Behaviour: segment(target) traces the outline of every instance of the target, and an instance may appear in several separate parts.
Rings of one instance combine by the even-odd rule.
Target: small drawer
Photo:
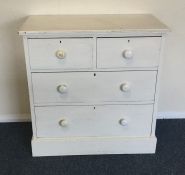
[[[105,136],[111,137],[109,136],[140,137],[146,137],[150,136],[151,131],[152,117],[153,109],[153,105],[107,105],[103,106],[64,106],[42,107],[35,107],[36,122],[37,132],[37,137],[71,137],[96,136],[100,137]]]
[[[34,98],[34,103],[37,104],[62,103],[70,102],[77,103],[91,102],[96,103],[107,102],[111,102],[144,101],[154,101],[156,78],[156,71],[126,71],[124,72],[76,72],[54,73],[32,73],[33,90]]]
[[[159,62],[159,56],[161,44],[161,37],[138,37],[134,38],[130,37],[132,38],[98,38],[97,41],[97,67],[100,68],[144,68],[151,67],[153,68],[158,66]]]
[[[45,70],[59,69],[63,70],[68,69],[87,69],[92,68],[93,52],[93,45],[92,38],[62,38],[58,39],[29,39],[28,41],[29,53],[30,65],[32,70],[38,69]]]

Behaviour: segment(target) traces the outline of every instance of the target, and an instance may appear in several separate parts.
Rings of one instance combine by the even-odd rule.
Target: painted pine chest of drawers
[[[157,106],[159,86],[160,62],[162,55],[162,49],[166,32],[168,31],[167,27],[154,17],[148,14],[141,14],[139,15],[90,15],[30,16],[23,25],[18,34],[23,36],[28,82],[32,121],[33,136],[32,141],[32,152],[34,156],[71,155],[94,154],[121,154],[144,153],[155,153],[156,143],[155,131]]]

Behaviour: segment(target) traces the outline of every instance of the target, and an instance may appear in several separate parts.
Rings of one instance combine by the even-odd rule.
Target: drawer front
[[[112,136],[139,137],[150,136],[152,120],[153,105],[107,105],[103,106],[65,106],[43,107],[36,107],[35,110],[36,117],[37,137],[63,137],[70,136],[68,137],[81,136],[79,137],[86,136]]]
[[[154,100],[155,89],[156,77],[156,71],[127,71],[125,72],[82,72],[60,73],[33,73],[32,76],[33,85],[34,101],[35,104],[46,103],[51,103],[74,102],[91,102],[95,103],[106,102],[114,102],[137,101],[149,101]]]
[[[100,68],[131,68],[144,67],[142,68],[149,67],[157,67],[159,63],[159,57],[161,42],[161,37],[140,37],[136,38],[98,38],[97,41],[97,67]]]
[[[87,69],[92,67],[93,53],[93,42],[92,38],[63,38],[59,39],[29,39],[28,41],[29,51],[30,63],[31,69],[82,69]]]

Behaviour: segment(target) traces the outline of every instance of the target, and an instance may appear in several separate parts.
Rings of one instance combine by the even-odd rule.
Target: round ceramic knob
[[[119,125],[126,126],[128,123],[126,119],[120,119],[119,123],[121,124]]]
[[[120,87],[121,91],[126,92],[130,90],[130,83],[128,82],[126,82],[120,85],[122,86]]]
[[[60,85],[58,86],[57,87],[57,91],[61,93],[63,93],[67,92],[67,85]]]
[[[67,120],[64,119],[59,121],[59,125],[63,127],[66,127],[68,124]]]
[[[60,50],[56,51],[56,57],[59,59],[64,59],[65,57],[65,52],[63,50]]]
[[[128,49],[123,52],[123,57],[127,59],[129,59],[133,58],[133,51]]]

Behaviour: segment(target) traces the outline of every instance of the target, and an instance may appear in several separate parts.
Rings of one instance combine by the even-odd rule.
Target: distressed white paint
[[[61,70],[68,69],[85,69],[92,68],[93,64],[92,62],[93,60],[93,39],[91,38],[60,38],[58,39],[30,39],[28,40],[30,61],[30,66],[32,70],[36,70],[40,69],[41,70],[45,69],[46,70],[51,69],[55,70],[57,69]],[[63,51],[65,55],[62,59],[57,57],[57,54],[56,56],[57,51]]]
[[[98,154],[121,154],[119,153],[128,154],[139,154],[143,153],[148,154],[155,153],[156,145],[156,141],[157,143],[156,137],[138,137],[134,138],[130,137],[124,138],[126,137],[101,137],[97,138],[91,137],[93,138],[87,137],[80,138],[76,137],[78,138],[71,138],[73,139],[68,138],[62,139],[48,138],[44,138],[32,139],[32,152],[33,156],[46,156],[73,155],[77,155]]]
[[[96,105],[92,106],[61,106],[39,107],[35,107],[36,121],[37,133],[37,137],[64,137],[102,137],[106,136],[109,137],[113,136],[138,137],[149,137],[151,133],[152,114],[153,110],[153,105]],[[126,122],[126,125],[122,126],[120,122],[123,118]],[[63,121],[67,124],[61,126],[59,122]]]
[[[122,102],[133,101],[137,102],[142,101],[153,101],[154,99],[156,79],[156,71],[150,71],[146,73],[145,71],[129,71],[125,72],[83,72],[47,73],[32,73],[33,89],[34,93],[34,103],[38,105],[45,103],[60,103],[65,102],[69,103],[74,102],[78,103],[91,102],[97,103],[102,102]],[[130,84],[130,89],[127,91],[122,91],[121,86],[126,82]],[[66,85],[66,92],[62,93],[58,92],[57,87],[61,85]]]
[[[108,36],[117,32],[118,37],[114,37],[112,44],[116,43],[119,39],[129,35],[134,42],[140,37],[150,37],[148,48],[145,52],[145,41],[135,45],[144,51],[135,55],[135,59],[146,59],[150,55],[145,53],[154,51],[156,55],[151,54],[153,59],[158,59],[161,46],[159,39],[158,46],[149,43],[151,42],[155,43],[155,39],[148,34],[155,32],[155,36],[163,37],[164,29],[164,25],[157,21],[150,15],[143,15],[145,22],[142,22],[143,18],[139,20],[137,15],[129,17],[128,15],[118,16],[112,16],[113,21],[109,21],[111,27],[107,30],[106,28],[96,30],[98,20],[102,23],[106,23],[110,16],[103,16],[99,15],[95,20],[89,17],[89,22],[94,24],[93,29],[89,28],[88,35],[93,36],[94,43],[89,50],[97,49],[93,53],[93,66],[89,71],[85,71],[79,67],[71,67],[72,63],[63,68],[67,71],[55,73],[55,68],[48,64],[42,73],[35,70],[30,69],[31,60],[38,56],[39,67],[41,71],[44,64],[45,64],[44,59],[48,59],[53,57],[48,46],[51,40],[52,51],[56,46],[56,37],[63,38],[66,34],[70,34],[73,39],[77,39],[86,48],[87,43],[83,42],[83,32],[87,34],[83,28],[81,31],[75,29],[71,30],[70,25],[64,30],[62,25],[53,25],[54,28],[48,28],[46,23],[48,16],[42,18],[42,22],[37,22],[37,17],[29,18],[20,33],[24,38],[24,45],[26,58],[29,89],[33,128],[33,133],[32,150],[34,156],[45,155],[54,155],[79,154],[72,149],[70,140],[80,147],[88,146],[89,143],[96,144],[98,149],[85,150],[80,154],[125,153],[150,153],[142,149],[133,148],[142,146],[151,153],[155,152],[156,141],[155,136],[156,107],[154,111],[152,107],[157,105],[158,85],[156,89],[156,83],[158,79],[158,62],[156,65],[156,71],[150,68],[151,63],[147,65],[148,71],[141,69],[147,66],[138,64],[130,66],[130,71],[126,71],[124,68],[111,70],[104,71],[101,68],[97,69],[99,59],[106,55],[102,55],[98,56],[97,50],[105,49],[105,46],[97,45],[97,39],[101,36],[105,40],[109,40]],[[126,59],[133,58],[134,54],[132,52],[137,51],[137,47],[131,47],[132,51],[128,50],[125,54]],[[78,45],[73,45],[70,50],[71,54],[76,53],[78,58],[84,60],[83,56],[80,57],[81,52],[76,52]],[[65,59],[66,55],[62,49],[56,56],[61,59]],[[127,146],[120,149],[113,146],[124,142]],[[130,102],[130,105],[127,104],[123,105],[113,104],[116,102]],[[125,26],[113,31],[110,28],[117,28],[117,24],[121,26],[125,23]],[[80,22],[82,16],[75,16],[76,23]],[[154,30],[150,24],[147,28],[147,21],[156,21],[152,23]],[[129,20],[128,26],[134,26],[128,33],[127,21]],[[37,46],[37,42],[41,44],[41,55]],[[46,152],[39,149],[45,143]],[[79,28],[87,27],[84,20]],[[136,29],[135,24],[136,18],[140,27]],[[37,36],[37,39],[30,37],[29,34]],[[64,144],[64,149],[61,153],[61,144]],[[61,19],[57,16],[52,16],[53,19]],[[44,44],[44,35],[48,38]],[[82,35],[77,38],[76,33]],[[75,20],[70,17],[71,23]],[[35,23],[38,23],[35,29],[31,29],[35,27]],[[116,50],[116,44],[112,51]],[[78,104],[72,107],[72,103]],[[65,18],[70,24],[68,17]],[[154,99],[155,105],[151,104]],[[124,17],[125,21],[119,19]],[[40,56],[43,60],[39,62]],[[102,63],[109,61],[105,59]],[[90,107],[88,103],[94,104]],[[113,23],[117,18],[117,23]],[[107,45],[106,48],[112,50]],[[111,105],[106,105],[107,101]],[[137,66],[138,71],[134,70]],[[65,146],[68,146],[69,152]],[[101,138],[106,136],[107,139]],[[145,31],[143,35],[143,27]],[[45,49],[46,55],[43,53]],[[53,106],[56,102],[57,106]],[[100,102],[100,106],[96,105]],[[58,136],[58,140],[54,139]],[[67,43],[70,40],[66,39]],[[145,105],[140,105],[145,102]],[[45,105],[45,107],[38,107]],[[120,118],[122,115],[126,116]],[[37,52],[32,54],[31,52]],[[151,101],[149,105],[148,101]],[[68,67],[70,68],[67,72]]]
[[[161,37],[139,37],[135,38],[98,38],[97,41],[97,67],[100,68],[112,68],[139,67],[158,67],[159,63],[159,57],[160,49]],[[131,58],[128,58],[129,55],[125,56],[126,52],[128,55],[128,51],[131,55]]]
[[[104,15],[61,15],[46,15],[32,16],[27,19],[20,29],[19,33],[22,35],[28,35],[26,34],[33,35],[45,32],[43,33],[47,34],[51,33],[53,34],[67,32],[67,33],[72,32],[77,32],[75,33],[82,32],[84,33],[89,32],[118,32],[122,31],[126,32],[135,31],[135,32],[139,31],[141,32],[150,30],[150,32],[165,32],[168,30],[166,25],[162,23],[156,18],[150,14],[144,15],[146,14],[128,14],[122,15],[117,14],[111,15],[112,14],[108,14]]]

